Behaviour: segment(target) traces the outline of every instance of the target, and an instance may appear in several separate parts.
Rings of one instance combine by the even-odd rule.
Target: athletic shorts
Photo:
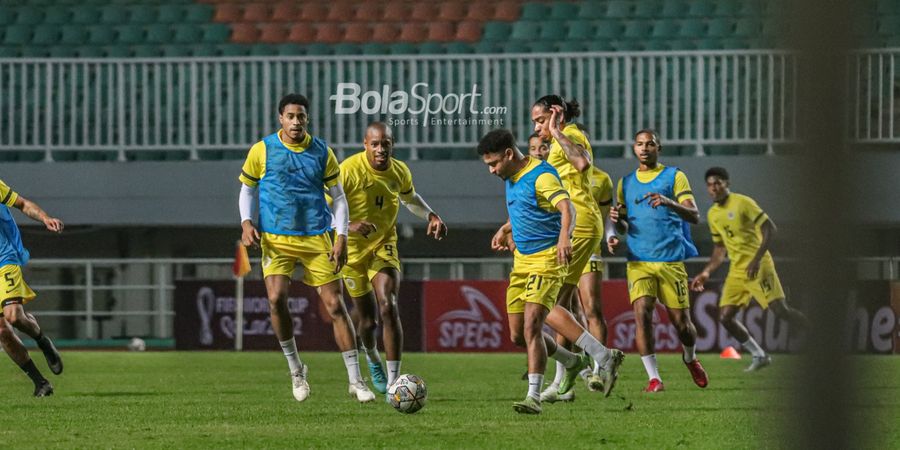
[[[515,251],[513,271],[510,275],[510,283],[507,290],[506,305],[508,314],[524,313],[526,303],[538,303],[550,310],[555,306],[559,292],[562,285],[566,268],[557,262],[557,246],[552,247],[530,255],[524,255]]]
[[[27,303],[34,299],[36,295],[23,279],[21,268],[19,265],[13,265],[11,264],[0,267],[0,304],[4,307],[8,304],[17,303],[20,298],[22,304]]]
[[[577,285],[581,276],[584,272],[586,268],[590,267],[589,261],[593,255],[599,253],[601,243],[602,239],[598,237],[590,238],[582,238],[576,237],[572,239],[573,252],[571,260],[567,267],[567,274],[564,283],[566,284]]]
[[[296,264],[300,263],[304,270],[302,281],[307,285],[315,287],[323,285],[340,278],[338,274],[334,273],[335,266],[329,259],[332,249],[332,240],[328,233],[312,236],[297,236],[263,233],[261,239],[263,276],[282,275],[292,277]]]
[[[725,281],[719,302],[719,306],[735,306],[744,307],[748,306],[751,298],[755,298],[762,308],[766,309],[771,302],[784,299],[785,294],[771,258],[764,258],[761,262],[759,270],[754,279],[748,279],[745,269],[737,270],[730,270]]]
[[[688,290],[688,277],[683,262],[627,262],[627,275],[629,295],[632,303],[642,297],[651,297],[656,298],[665,306],[672,309],[688,309],[690,306]]]
[[[598,250],[595,254],[591,255],[587,265],[586,264],[582,271],[582,275],[590,273],[595,273],[602,274],[604,270],[604,264],[602,260],[601,253],[598,247]]]
[[[353,262],[344,266],[341,272],[343,280],[349,294],[353,297],[359,298],[374,290],[371,281],[378,272],[386,268],[392,268],[400,271],[401,266],[398,254],[396,241],[392,239],[384,242],[368,252],[365,256],[357,257],[353,248],[348,248],[349,255]]]

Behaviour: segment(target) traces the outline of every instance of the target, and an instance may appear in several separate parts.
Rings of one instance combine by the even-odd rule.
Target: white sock
[[[361,378],[359,369],[358,352],[355,348],[352,350],[346,351],[341,353],[347,372],[350,385],[351,384],[355,384],[360,381]]]
[[[562,363],[565,368],[573,367],[578,361],[578,356],[561,346],[557,345],[556,351],[551,355],[547,355],[555,360]]]
[[[657,362],[655,353],[650,355],[642,356],[641,358],[643,363],[649,379],[651,380],[655,378],[661,380],[658,370]]]
[[[552,384],[558,386],[560,385],[563,378],[565,374],[566,369],[565,365],[561,362],[557,360],[555,365],[556,369],[555,375]]]
[[[763,357],[767,354],[765,352],[751,336],[746,342],[741,343],[742,347],[747,350],[755,357]]]
[[[610,354],[609,350],[595,338],[586,331],[576,340],[575,344],[582,349],[602,366],[605,366]]]
[[[593,363],[592,373],[598,376],[601,368],[599,363],[595,360]]]
[[[688,363],[696,359],[695,346],[688,346],[683,344],[683,358],[684,362]]]
[[[387,385],[389,386],[393,384],[397,379],[400,375],[401,361],[395,361],[387,360]]]
[[[361,347],[366,356],[367,362],[372,363],[380,363],[381,361],[380,355],[377,348],[371,348]]]
[[[539,401],[540,397],[540,390],[542,386],[543,380],[543,374],[538,374],[528,373],[528,380],[529,384],[527,396],[531,397]]]
[[[292,374],[296,372],[302,368],[302,362],[300,361],[296,345],[295,338],[284,341],[280,341],[281,347],[289,365],[289,369]]]

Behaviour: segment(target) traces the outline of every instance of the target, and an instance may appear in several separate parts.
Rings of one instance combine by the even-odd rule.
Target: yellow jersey
[[[731,261],[730,270],[744,271],[758,250],[761,243],[761,237],[760,226],[769,219],[767,215],[752,198],[741,194],[730,193],[723,204],[714,203],[707,213],[708,222],[713,242],[717,244],[724,244]],[[769,259],[770,255],[767,251],[764,257]]]
[[[0,203],[8,207],[14,207],[15,203],[18,198],[18,194],[14,191],[0,179]]]
[[[556,205],[564,199],[570,199],[569,195],[559,180],[551,173],[543,173],[536,178],[535,183],[535,191],[537,206],[542,209],[552,212],[557,211]],[[509,178],[514,184],[525,175],[539,165],[542,161],[533,157],[528,157],[529,160],[525,167]]]
[[[266,146],[264,141],[259,141],[251,147],[242,169],[239,179],[243,184],[252,187],[256,187],[265,173],[266,157]],[[324,179],[326,187],[333,187],[338,181],[338,177],[340,168],[336,157],[332,149],[329,147]],[[298,153],[306,150],[312,142],[312,136],[308,133],[306,133],[304,140],[298,144],[287,144],[281,138],[283,130],[279,130],[278,135],[279,139],[284,146],[290,150]]]
[[[568,159],[563,149],[556,139],[552,138],[547,160],[558,172],[563,186],[568,193],[576,210],[576,224],[573,237],[603,237],[603,226],[598,205],[593,199],[591,192],[591,171],[579,172]],[[573,143],[582,146],[587,152],[588,160],[592,162],[592,149],[585,134],[574,124],[567,124],[561,132]]]
[[[694,200],[689,182],[685,174],[680,169],[675,174],[674,189],[675,201],[681,203],[687,199]],[[661,164],[657,164],[656,168],[646,171],[636,170],[636,177],[640,183],[648,183],[654,180],[663,170],[665,166]],[[617,186],[617,204],[624,204],[623,184],[623,179],[620,179]]]
[[[340,165],[340,179],[349,207],[350,221],[366,221],[375,225],[376,231],[366,237],[352,232],[348,237],[348,246],[351,250],[351,257],[355,257],[356,252],[367,254],[387,239],[396,241],[396,224],[401,199],[405,202],[410,201],[415,194],[411,172],[405,163],[392,158],[388,169],[381,171],[375,170],[367,160],[364,150],[345,159]]]
[[[609,175],[604,171],[592,165],[591,172],[591,193],[595,204],[597,204],[601,214],[601,233],[603,229],[603,224],[602,220],[605,220],[612,202],[612,198],[613,184]]]

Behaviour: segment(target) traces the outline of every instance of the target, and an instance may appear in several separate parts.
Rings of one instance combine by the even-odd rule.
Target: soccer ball
[[[144,340],[135,336],[129,343],[127,347],[131,351],[136,351],[141,352],[146,350],[146,344]]]
[[[423,379],[417,375],[407,374],[403,374],[388,388],[387,392],[388,398],[392,406],[401,413],[411,414],[416,412],[425,406],[427,395],[427,390]]]

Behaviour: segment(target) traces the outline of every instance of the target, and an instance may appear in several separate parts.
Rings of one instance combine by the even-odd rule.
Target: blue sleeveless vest
[[[508,213],[512,227],[512,235],[518,251],[522,254],[532,254],[556,245],[558,240],[561,227],[561,213],[557,211],[549,212],[538,206],[535,184],[538,177],[545,173],[551,173],[559,180],[558,172],[549,164],[543,161],[515,182],[506,179],[506,198]]]
[[[675,262],[699,255],[690,237],[690,225],[669,208],[663,207],[652,208],[647,194],[655,192],[670,198],[674,198],[674,185],[677,167],[667,167],[650,183],[641,183],[633,172],[623,179],[623,192],[627,210],[627,219],[629,226],[627,241],[629,252],[628,261],[660,262]]]
[[[328,154],[326,142],[314,136],[309,147],[301,152],[295,152],[285,147],[275,133],[263,139],[266,146],[266,165],[264,175],[259,183],[260,221],[260,231],[281,235],[320,235],[329,230],[331,222],[331,212],[325,200],[324,180]]]
[[[9,265],[16,265],[23,266],[28,262],[30,255],[23,245],[18,227],[8,207],[5,205],[0,204],[0,266]]]

